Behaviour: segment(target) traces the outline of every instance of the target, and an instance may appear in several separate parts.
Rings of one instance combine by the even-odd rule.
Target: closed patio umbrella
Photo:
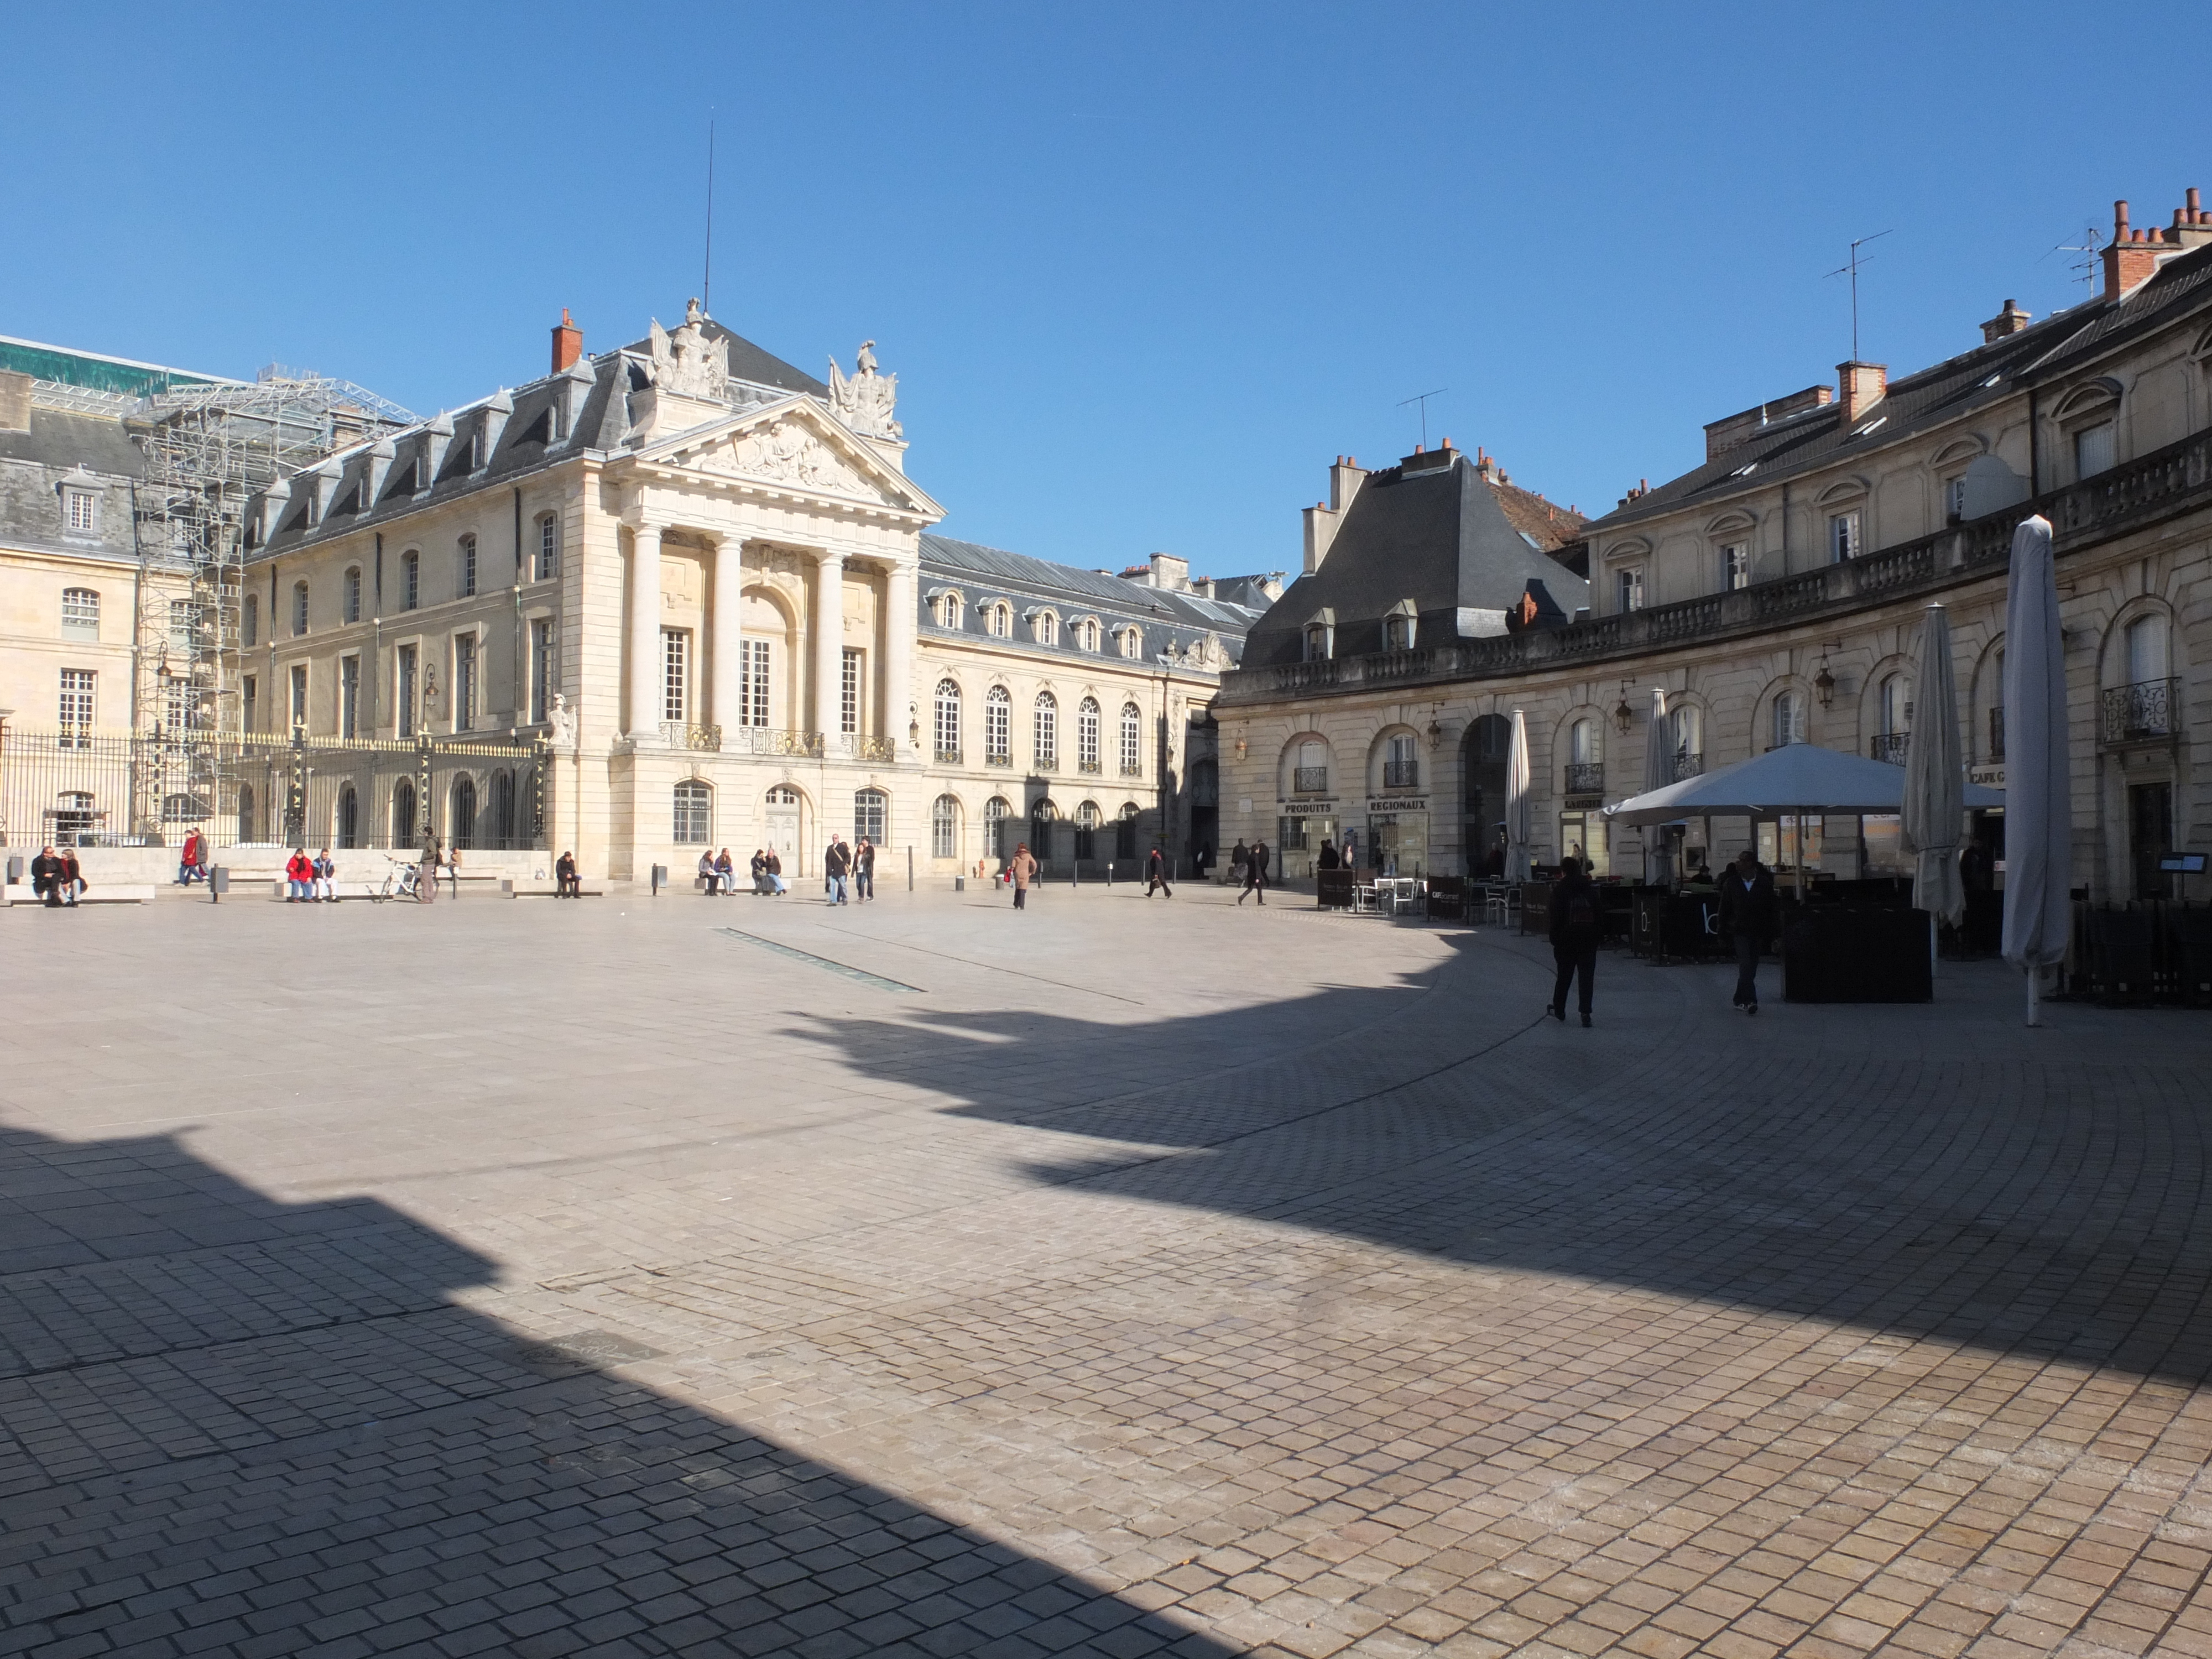
[[[1672,782],[1672,748],[1667,738],[1666,695],[1662,688],[1654,688],[1644,746],[1644,782],[1646,793]],[[1663,843],[1663,830],[1656,834],[1646,831],[1646,882],[1665,879],[1665,871],[1653,872],[1651,854]]]
[[[1526,881],[1529,876],[1531,829],[1529,798],[1532,777],[1525,712],[1516,707],[1512,713],[1507,770],[1505,823],[1507,836],[1507,877],[1516,882]]]
[[[2036,514],[2018,526],[2013,540],[2008,583],[2002,687],[2007,750],[2006,874],[2002,915],[2002,955],[2027,977],[2027,1024],[2038,1025],[2040,970],[2063,960],[2069,933],[2071,813],[2067,694],[2050,522]]]
[[[1906,757],[1900,829],[1906,845],[1915,854],[1914,904],[1939,921],[1956,926],[1964,914],[1965,898],[1957,853],[1965,812],[1963,764],[1948,613],[1941,604],[1930,604],[1924,611],[1917,668],[1917,697]]]

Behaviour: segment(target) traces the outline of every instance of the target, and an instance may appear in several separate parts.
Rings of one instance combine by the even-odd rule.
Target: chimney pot
[[[1419,454],[1423,453],[1425,450],[1425,446],[1419,443],[1417,443],[1414,453]]]
[[[2115,241],[2127,240],[2129,223],[2129,204],[2125,199],[2117,199],[2114,204]]]
[[[564,306],[561,321],[551,331],[551,373],[558,374],[574,364],[581,355],[582,331],[573,323],[568,309]]]

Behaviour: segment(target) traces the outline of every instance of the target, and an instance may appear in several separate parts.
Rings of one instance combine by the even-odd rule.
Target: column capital
[[[850,556],[842,550],[832,548],[815,548],[804,550],[821,567],[826,568],[833,565],[841,567],[848,562]]]

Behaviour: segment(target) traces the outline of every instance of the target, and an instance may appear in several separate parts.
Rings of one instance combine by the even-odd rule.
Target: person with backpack
[[[1551,890],[1548,931],[1557,969],[1554,989],[1547,1011],[1564,1023],[1569,985],[1578,978],[1579,1007],[1582,1026],[1591,1026],[1592,994],[1596,953],[1601,932],[1595,888],[1582,862],[1571,855],[1562,860],[1561,874]]]
[[[1724,869],[1719,882],[1718,925],[1722,933],[1733,939],[1740,972],[1732,1003],[1754,1017],[1759,1011],[1756,975],[1759,959],[1775,928],[1775,895],[1771,873],[1759,862],[1755,849],[1747,846],[1735,862]]]

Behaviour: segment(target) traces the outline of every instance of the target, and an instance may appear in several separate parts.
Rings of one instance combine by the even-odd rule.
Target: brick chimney
[[[2171,244],[2178,244],[2185,252],[2212,242],[2212,215],[2202,209],[2199,189],[2191,186],[2185,193],[2185,205],[2175,210],[2173,223],[2166,232],[2166,240]]]
[[[2019,332],[2025,329],[2032,319],[2032,313],[2018,307],[2014,299],[2007,298],[1998,316],[1980,324],[1985,344]]]
[[[1887,366],[1848,361],[1838,366],[1839,400],[1844,425],[1851,425],[1887,395]]]
[[[551,373],[558,374],[576,363],[581,355],[582,331],[572,322],[568,308],[564,307],[561,322],[551,330]]]
[[[2156,228],[2148,232],[2130,228],[2129,204],[2124,199],[2115,201],[2113,241],[2102,251],[2104,274],[2104,299],[2118,300],[2153,276],[2162,254],[2169,251],[2161,234]]]

